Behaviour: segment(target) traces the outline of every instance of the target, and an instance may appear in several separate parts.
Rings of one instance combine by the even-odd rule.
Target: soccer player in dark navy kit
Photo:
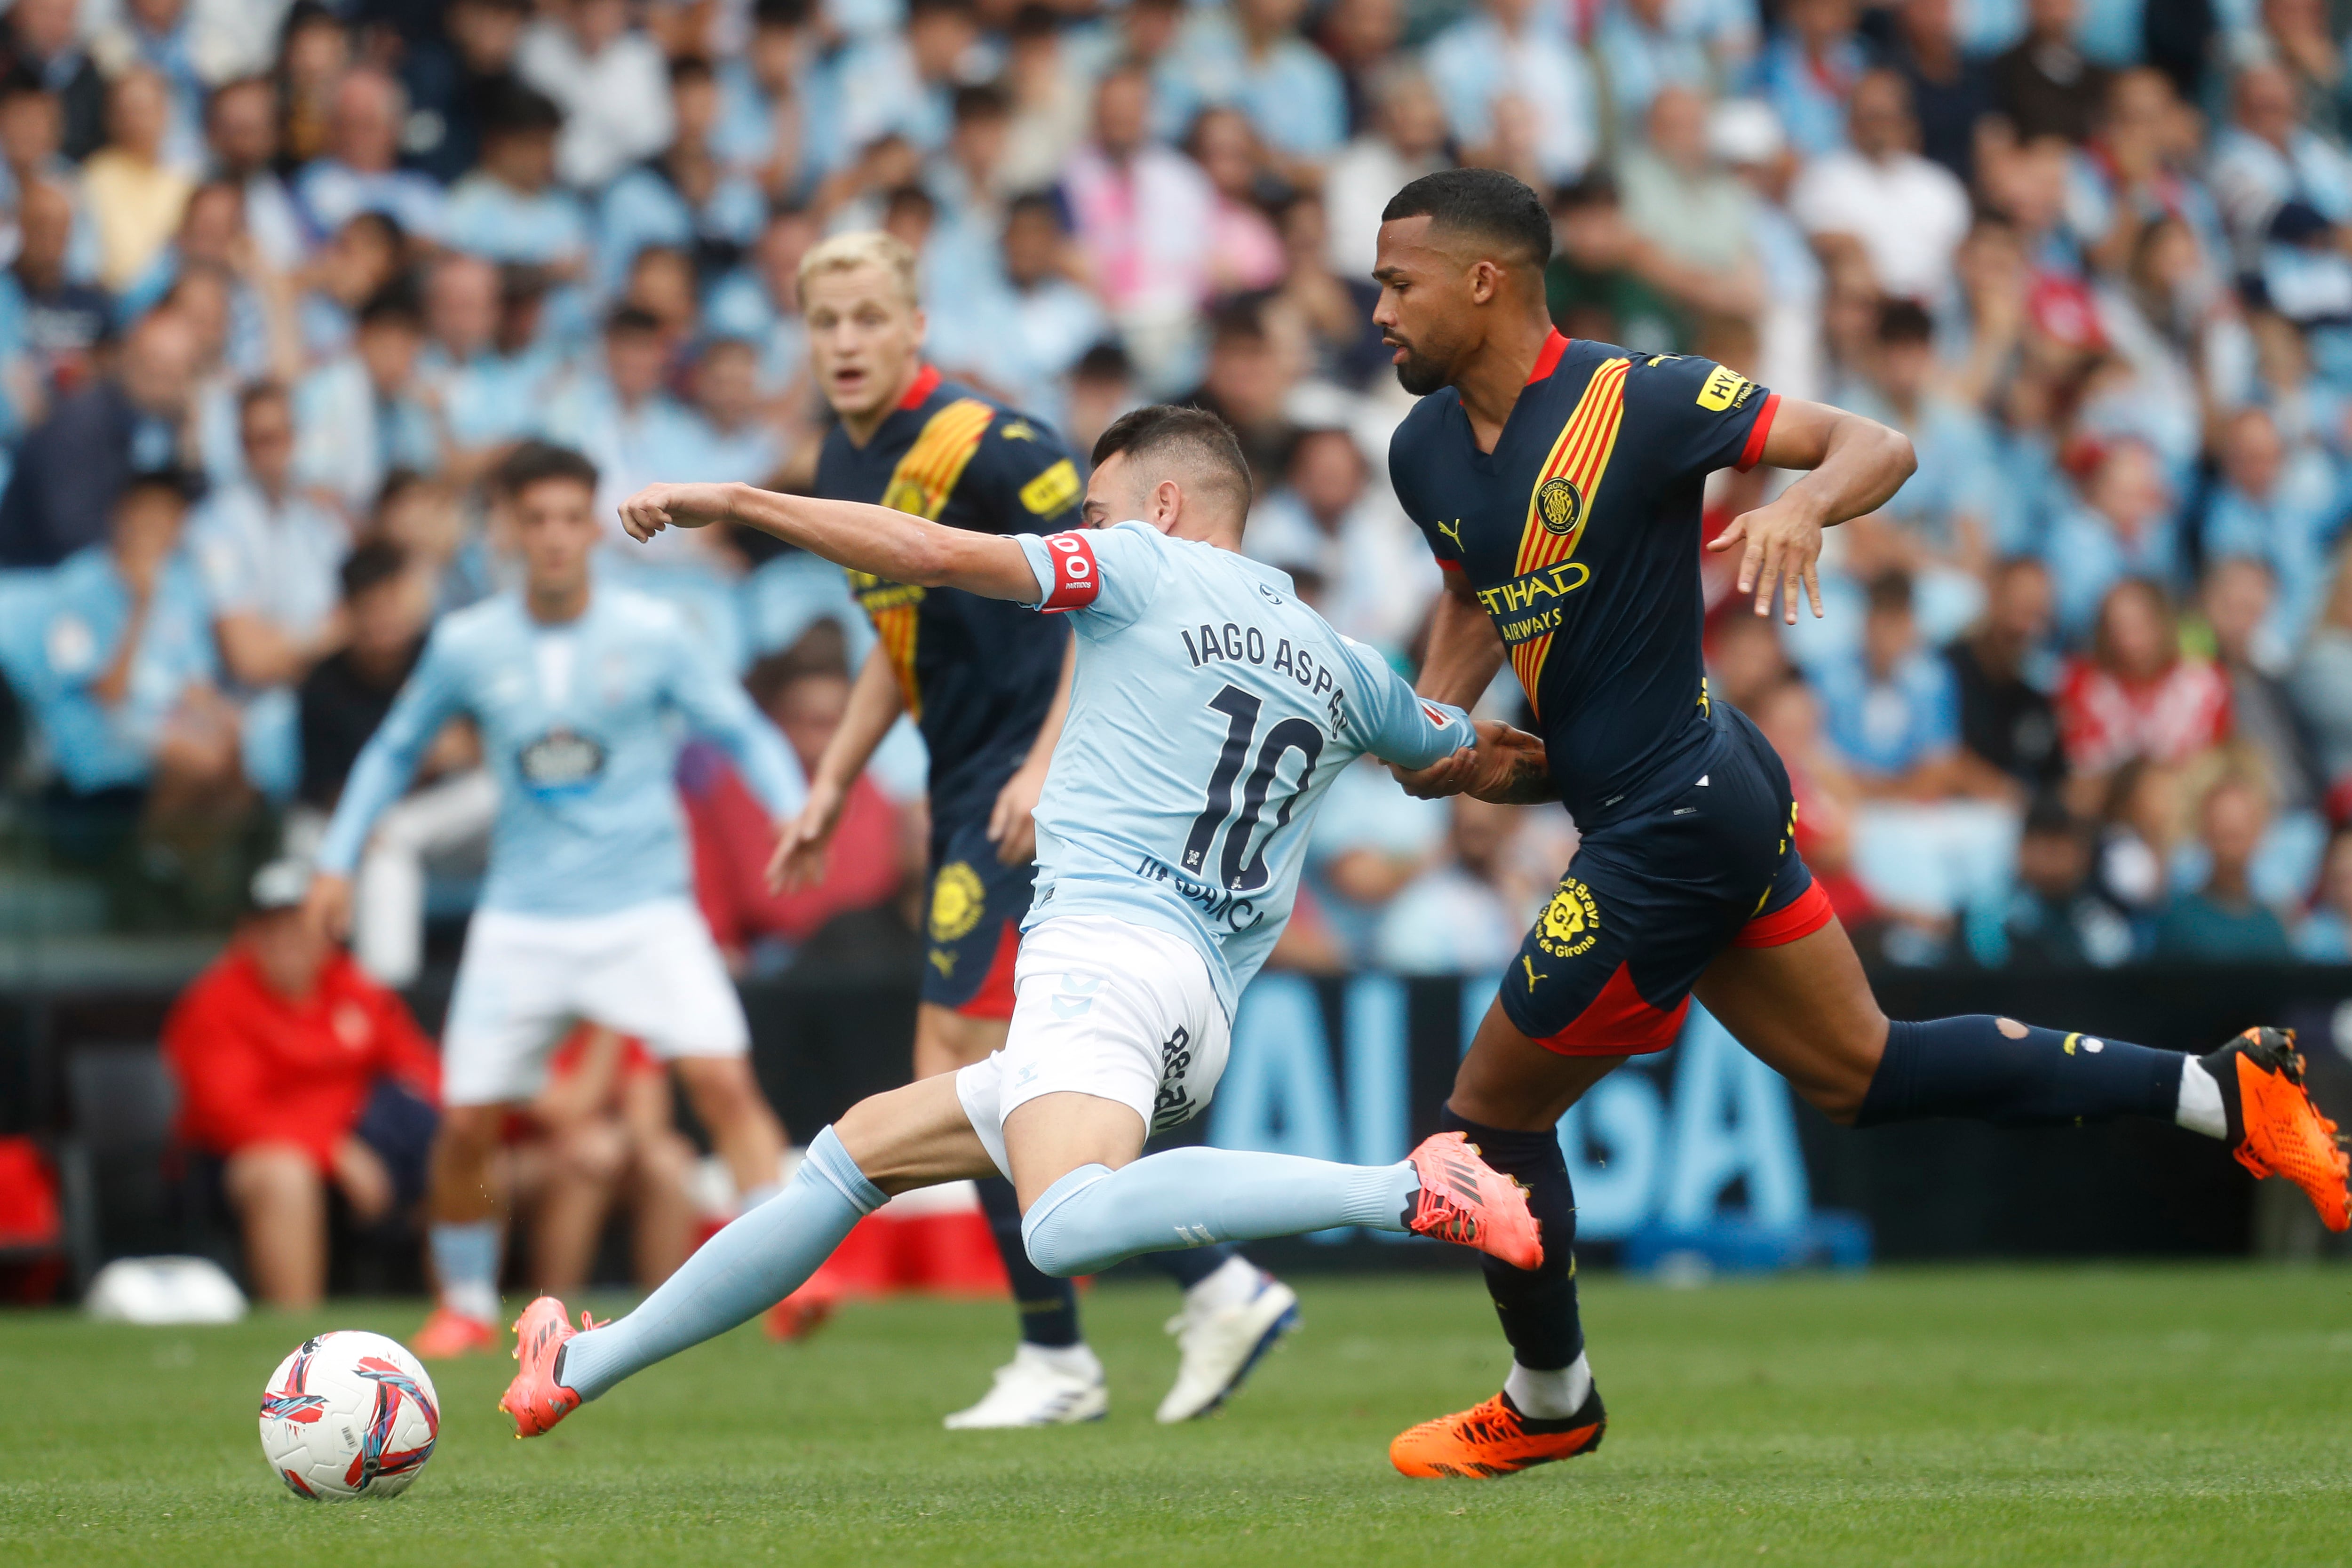
[[[913,1063],[919,1079],[982,1061],[1003,1046],[1013,1008],[1019,926],[1033,897],[1034,811],[1068,700],[1071,637],[1060,619],[959,589],[912,586],[852,573],[852,586],[878,634],[838,731],[816,768],[806,809],[782,838],[771,875],[788,883],[817,879],[850,787],[902,712],[917,720],[929,752],[930,836],[925,965]],[[821,498],[883,505],[947,525],[996,534],[1052,533],[1080,526],[1085,478],[1051,428],[942,377],[923,362],[914,253],[894,238],[872,232],[838,235],[809,251],[799,274],[815,379],[839,421],[824,444],[814,488]],[[1080,1338],[1071,1282],[1042,1274],[1027,1259],[1013,1186],[998,1178],[978,1184],[1022,1312],[1023,1347],[980,1404],[947,1418],[951,1428],[1045,1425],[1098,1417],[1108,1404],[1101,1366]],[[1186,1289],[1179,1376],[1158,1414],[1166,1422],[1212,1411],[1297,1321],[1297,1296],[1225,1247],[1155,1255]],[[779,1307],[787,1328],[805,1307],[797,1297]]]
[[[1821,614],[1815,570],[1823,529],[1884,505],[1916,467],[1906,438],[1857,415],[1776,395],[1726,366],[1562,338],[1549,322],[1542,283],[1552,232],[1536,194],[1500,172],[1456,169],[1413,181],[1386,208],[1378,241],[1376,315],[1406,391],[1423,397],[1391,443],[1392,481],[1445,571],[1419,690],[1466,708],[1509,660],[1536,716],[1549,763],[1517,796],[1562,801],[1580,828],[1580,847],[1523,946],[1463,1061],[1443,1120],[1530,1188],[1547,1254],[1536,1271],[1483,1260],[1514,1363],[1502,1392],[1472,1409],[1407,1430],[1391,1447],[1397,1468],[1415,1476],[1495,1476],[1591,1450],[1606,1427],[1578,1322],[1572,1259],[1574,1205],[1555,1126],[1589,1087],[1628,1058],[1671,1046],[1695,994],[1739,1041],[1838,1123],[1866,1126],[1937,1115],[2037,1126],[2145,1114],[2226,1139],[2251,1171],[2293,1178],[2335,1230],[2347,1228],[2346,1158],[2304,1089],[2291,1037],[2258,1027],[2200,1058],[1979,1016],[1892,1025],[1878,1009],[1852,946],[1792,845],[1793,804],[1781,763],[1749,721],[1707,691],[1701,658],[1700,510],[1706,476],[1723,467],[1811,470],[1769,503],[1735,520],[1707,548],[1742,551],[1738,591],[1793,624],[1801,596]],[[1459,789],[1458,763],[1399,776],[1416,794]]]

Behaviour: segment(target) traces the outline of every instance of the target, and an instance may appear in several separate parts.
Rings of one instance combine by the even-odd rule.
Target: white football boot
[[[1156,1419],[1162,1424],[1179,1423],[1212,1413],[1243,1384],[1260,1359],[1301,1322],[1296,1292],[1271,1276],[1260,1273],[1255,1293],[1245,1301],[1204,1309],[1191,1307],[1168,1321],[1165,1329],[1178,1339],[1181,1358],[1176,1382],[1157,1410]]]
[[[1085,1359],[1092,1367],[1091,1373],[1055,1363],[1066,1360],[1066,1353],[1046,1351],[1024,1343],[1012,1362],[996,1370],[992,1388],[976,1405],[943,1417],[943,1426],[951,1431],[1037,1426],[1099,1420],[1108,1413],[1108,1390],[1102,1369],[1089,1353]]]

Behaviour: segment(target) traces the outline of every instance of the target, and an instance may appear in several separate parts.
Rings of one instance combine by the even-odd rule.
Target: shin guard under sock
[[[1018,1313],[1022,1342],[1045,1348],[1069,1347],[1081,1342],[1076,1289],[1071,1280],[1046,1276],[1030,1259],[1023,1239],[1022,1216],[1014,1187],[1003,1177],[988,1177],[976,1182],[980,1201],[1008,1276]]]
[[[1967,1118],[2005,1126],[2067,1125],[2137,1115],[2172,1122],[2178,1114],[2185,1055],[2102,1037],[2028,1026],[2010,1018],[1979,1015],[1890,1025],[1888,1039],[1854,1125],[1864,1127],[1934,1117]]]
[[[1480,1258],[1486,1285],[1517,1364],[1541,1373],[1568,1368],[1584,1350],[1574,1272],[1575,1204],[1565,1159],[1556,1134],[1503,1130],[1471,1121],[1448,1107],[1441,1117],[1440,1131],[1465,1132],[1489,1167],[1517,1179],[1527,1189],[1529,1209],[1540,1224],[1545,1261],[1535,1270],[1521,1270],[1490,1255]]]

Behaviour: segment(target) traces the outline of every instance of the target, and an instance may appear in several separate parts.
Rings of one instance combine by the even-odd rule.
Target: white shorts
[[[635,1037],[661,1058],[740,1056],[749,1049],[749,1035],[740,1002],[699,910],[684,898],[664,898],[602,915],[563,918],[483,909],[471,918],[443,1038],[443,1102],[449,1105],[497,1104],[529,1100],[543,1086],[549,1053],[575,1022],[585,1020]]]
[[[1132,1108],[1150,1133],[1189,1120],[1207,1105],[1227,1062],[1231,1028],[1203,959],[1191,944],[1172,934],[1106,917],[1080,915],[1050,919],[1024,934],[1015,968],[1015,1004],[1004,1048],[957,1073],[959,1100],[999,1170],[1011,1176],[1003,1134],[1003,1121],[1019,1106],[1045,1094],[1078,1091]]]

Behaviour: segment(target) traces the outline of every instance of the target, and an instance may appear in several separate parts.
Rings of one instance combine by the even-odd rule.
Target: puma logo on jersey
[[[1527,973],[1528,989],[1530,993],[1534,991],[1538,981],[1549,977],[1548,973],[1540,973],[1533,970],[1531,957],[1522,955],[1522,963]]]
[[[1458,552],[1465,548],[1460,532],[1461,520],[1457,519],[1453,523],[1439,522],[1435,525],[1439,532],[1453,541]]]

